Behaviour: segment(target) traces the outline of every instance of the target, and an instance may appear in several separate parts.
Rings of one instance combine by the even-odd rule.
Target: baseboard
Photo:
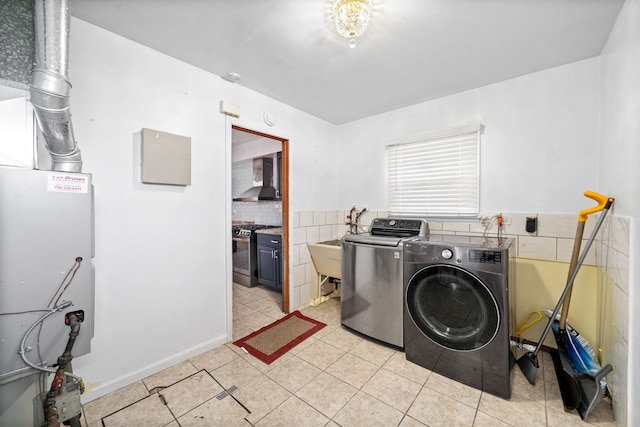
[[[224,335],[205,342],[175,354],[136,371],[131,372],[109,381],[104,382],[87,390],[81,397],[82,405],[91,401],[99,398],[142,379],[201,354],[205,352],[216,348],[228,342],[228,337]]]

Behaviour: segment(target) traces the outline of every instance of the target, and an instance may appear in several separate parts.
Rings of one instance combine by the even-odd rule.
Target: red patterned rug
[[[268,325],[233,343],[242,348],[250,354],[267,364],[270,364],[294,347],[306,339],[326,326],[326,324],[305,316],[298,311],[294,311],[286,316]]]

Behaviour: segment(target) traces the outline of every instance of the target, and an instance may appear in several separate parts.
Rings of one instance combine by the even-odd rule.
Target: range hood
[[[255,158],[253,161],[253,186],[233,199],[233,201],[253,202],[267,200],[280,200],[277,196],[277,192],[273,185],[273,158]]]

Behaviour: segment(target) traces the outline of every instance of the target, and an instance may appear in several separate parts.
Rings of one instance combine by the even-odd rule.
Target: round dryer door
[[[477,350],[489,344],[497,334],[500,323],[500,312],[495,298],[488,288],[479,278],[460,268],[448,265],[432,265],[419,270],[410,280],[406,289],[406,302],[408,313],[419,330],[432,341],[446,348],[461,351]]]

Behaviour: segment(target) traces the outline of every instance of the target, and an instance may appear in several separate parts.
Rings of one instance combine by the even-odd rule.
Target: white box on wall
[[[141,179],[143,183],[156,184],[180,185],[185,186],[191,184],[191,138],[150,129],[143,128],[141,132]]]

